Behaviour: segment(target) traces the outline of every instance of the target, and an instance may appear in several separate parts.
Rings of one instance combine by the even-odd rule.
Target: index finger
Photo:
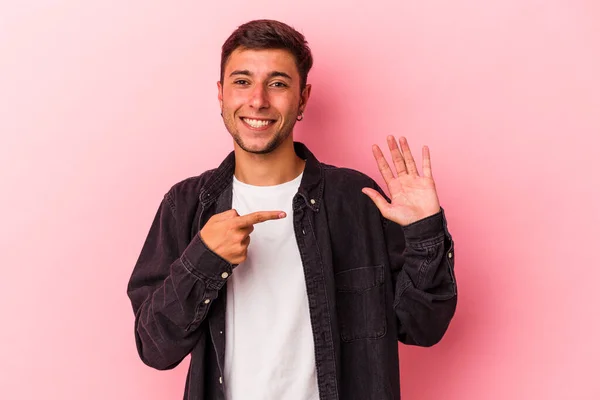
[[[240,217],[236,219],[236,224],[241,228],[248,227],[252,225],[270,220],[274,220],[284,218],[286,215],[286,213],[282,211],[258,211]]]

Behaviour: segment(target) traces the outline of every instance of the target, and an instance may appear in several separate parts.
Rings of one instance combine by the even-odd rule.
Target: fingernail
[[[279,218],[285,218],[286,217],[286,213],[283,212],[279,214]]]

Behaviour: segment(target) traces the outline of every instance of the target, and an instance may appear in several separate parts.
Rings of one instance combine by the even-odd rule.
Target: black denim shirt
[[[453,270],[454,264],[453,242],[447,228],[443,209],[437,214],[403,227],[384,218],[370,199],[360,191],[364,187],[371,187],[384,194],[372,179],[359,172],[320,163],[303,144],[295,142],[296,154],[307,162],[298,192],[293,199],[293,224],[304,270],[314,342],[320,400],[383,400],[400,398],[398,342],[421,346],[432,346],[442,338],[455,312],[457,291]],[[135,313],[135,337],[140,358],[149,366],[162,370],[174,368],[190,353],[191,357],[184,396],[188,400],[222,400],[227,382],[223,381],[225,342],[226,281],[236,268],[206,247],[198,233],[212,215],[232,208],[232,182],[235,160],[233,151],[219,167],[176,184],[164,195],[126,289]]]

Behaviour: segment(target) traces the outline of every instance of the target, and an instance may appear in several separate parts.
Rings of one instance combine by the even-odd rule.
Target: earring
[[[296,120],[297,118],[297,121],[302,121],[303,119],[303,112],[302,112],[297,116]]]

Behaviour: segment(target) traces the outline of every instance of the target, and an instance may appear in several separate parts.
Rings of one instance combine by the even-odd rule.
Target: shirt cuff
[[[220,289],[231,275],[233,267],[231,264],[208,248],[201,238],[199,234],[196,234],[181,256],[183,264],[189,269],[191,273],[198,277],[207,281],[207,285],[216,289]]]
[[[445,234],[446,234],[445,223],[445,215],[442,207],[439,212],[435,214],[412,223],[403,227],[406,242],[419,242],[433,239]]]

